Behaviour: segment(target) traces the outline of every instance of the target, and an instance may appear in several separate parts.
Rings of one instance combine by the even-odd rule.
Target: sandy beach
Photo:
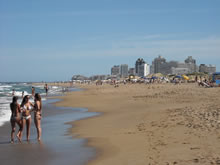
[[[70,132],[75,137],[82,137],[88,139],[88,146],[94,147],[97,151],[96,158],[89,162],[89,165],[110,165],[114,164],[127,165],[169,165],[173,164],[188,165],[198,164],[202,165],[213,164],[220,165],[220,98],[219,96],[220,88],[203,88],[194,83],[190,84],[181,84],[177,85],[171,84],[153,84],[149,85],[143,84],[131,84],[121,85],[117,88],[107,84],[101,86],[91,85],[78,85],[79,88],[83,88],[84,90],[75,92],[67,93],[67,95],[62,97],[63,101],[56,104],[57,106],[80,107],[88,108],[89,112],[101,112],[99,116],[77,121],[72,123],[73,127]]]

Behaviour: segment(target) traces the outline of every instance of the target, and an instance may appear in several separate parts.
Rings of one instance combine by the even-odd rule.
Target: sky
[[[193,56],[197,61],[197,65],[204,64],[211,64],[216,65],[218,71],[220,71],[220,0],[18,0],[0,0],[0,82],[25,81],[63,81],[70,80],[72,75],[79,74],[87,76],[99,74],[110,74],[110,70],[113,65],[127,64],[131,67],[134,67],[135,61],[139,58],[143,58],[147,63],[151,64],[153,59],[160,55],[164,57],[169,61],[174,60],[182,62],[189,56]]]

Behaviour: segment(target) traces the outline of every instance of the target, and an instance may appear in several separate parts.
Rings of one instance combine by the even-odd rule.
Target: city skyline
[[[146,76],[150,74],[159,73],[161,73],[165,75],[170,74],[178,75],[189,74],[197,72],[206,72],[210,74],[216,72],[216,66],[212,64],[200,64],[196,63],[197,59],[195,59],[191,56],[186,57],[183,61],[178,61],[175,59],[171,59],[170,61],[160,55],[157,56],[159,57],[155,57],[151,62],[144,61],[146,60],[140,57],[133,63],[135,64],[130,66],[126,64],[115,64],[111,69],[111,75],[124,77],[125,76],[121,73],[120,69],[122,65],[126,65],[128,66],[128,70],[134,69],[134,73],[130,73],[132,75],[136,75],[140,77]],[[147,68],[143,69],[144,65],[148,66],[150,68]],[[139,71],[140,67],[142,67],[140,73]],[[128,71],[128,75],[129,75],[129,71]],[[145,74],[143,73],[146,72]]]
[[[33,1],[23,0],[19,1],[12,0],[0,2],[0,19],[1,23],[0,32],[0,82],[11,81],[51,81],[68,80],[74,75],[78,74],[89,76],[100,74],[108,74],[111,67],[115,64],[127,64],[132,67],[139,56],[149,63],[156,57],[160,55],[170,61],[175,58],[178,61],[184,61],[186,57],[192,56],[196,59],[198,64],[211,64],[216,65],[218,71],[220,71],[220,21],[220,1],[216,0],[211,1],[205,0],[179,0],[181,1],[169,0],[165,1],[161,0],[139,0],[135,1],[129,0],[102,0],[86,1],[68,0],[63,1],[57,0],[45,0]]]

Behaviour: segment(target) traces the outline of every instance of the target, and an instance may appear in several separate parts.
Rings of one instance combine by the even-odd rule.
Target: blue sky
[[[197,60],[197,64],[215,64],[220,72],[220,0],[109,0],[4,0],[0,0],[0,81],[48,81],[69,80],[73,74],[82,74],[88,76],[96,74],[110,74],[110,68],[116,64],[127,64],[131,67],[134,67],[135,60],[140,57],[149,63],[160,54],[168,60],[173,60],[184,61],[188,56],[192,56]]]

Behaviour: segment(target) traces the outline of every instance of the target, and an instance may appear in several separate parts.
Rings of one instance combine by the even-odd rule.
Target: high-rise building
[[[154,61],[153,61],[151,66],[150,67],[150,74],[154,74],[155,73],[154,70]]]
[[[154,65],[154,73],[171,74],[182,74],[193,73],[197,71],[197,69],[196,60],[191,57],[193,56],[190,56],[186,59],[184,63],[182,63],[175,61],[166,62],[166,59],[160,56],[157,58],[155,58],[152,64],[153,67]]]
[[[122,64],[120,67],[120,71],[121,77],[127,77],[128,75],[128,65],[126,64]]]
[[[146,76],[150,74],[150,65],[145,63],[146,64],[138,65],[138,71],[137,75],[140,77],[142,77]]]
[[[135,64],[135,74],[138,75],[139,69],[138,71],[139,67],[140,66],[142,65],[145,64],[145,61],[141,58],[138,58]]]
[[[207,73],[211,74],[216,72],[216,66],[212,65],[208,65],[202,64],[199,66],[199,72]]]
[[[128,74],[131,75],[135,75],[135,68],[129,68]]]
[[[188,68],[180,68],[176,67],[178,68],[172,67],[171,70],[171,74],[178,75],[180,75],[190,73]]]
[[[117,76],[120,75],[120,66],[118,65],[116,65],[112,67],[111,70],[111,75]]]
[[[196,60],[191,57],[193,56],[188,56],[188,57],[185,61],[185,63],[190,64],[196,64]]]
[[[191,57],[193,56],[188,56],[188,57],[185,61],[186,68],[188,68],[190,73],[193,73],[199,71],[197,69],[196,60]]]
[[[166,62],[166,59],[161,56],[157,57],[159,58],[155,58],[153,64],[154,62],[154,73],[163,73],[163,68],[164,70],[163,66]]]

